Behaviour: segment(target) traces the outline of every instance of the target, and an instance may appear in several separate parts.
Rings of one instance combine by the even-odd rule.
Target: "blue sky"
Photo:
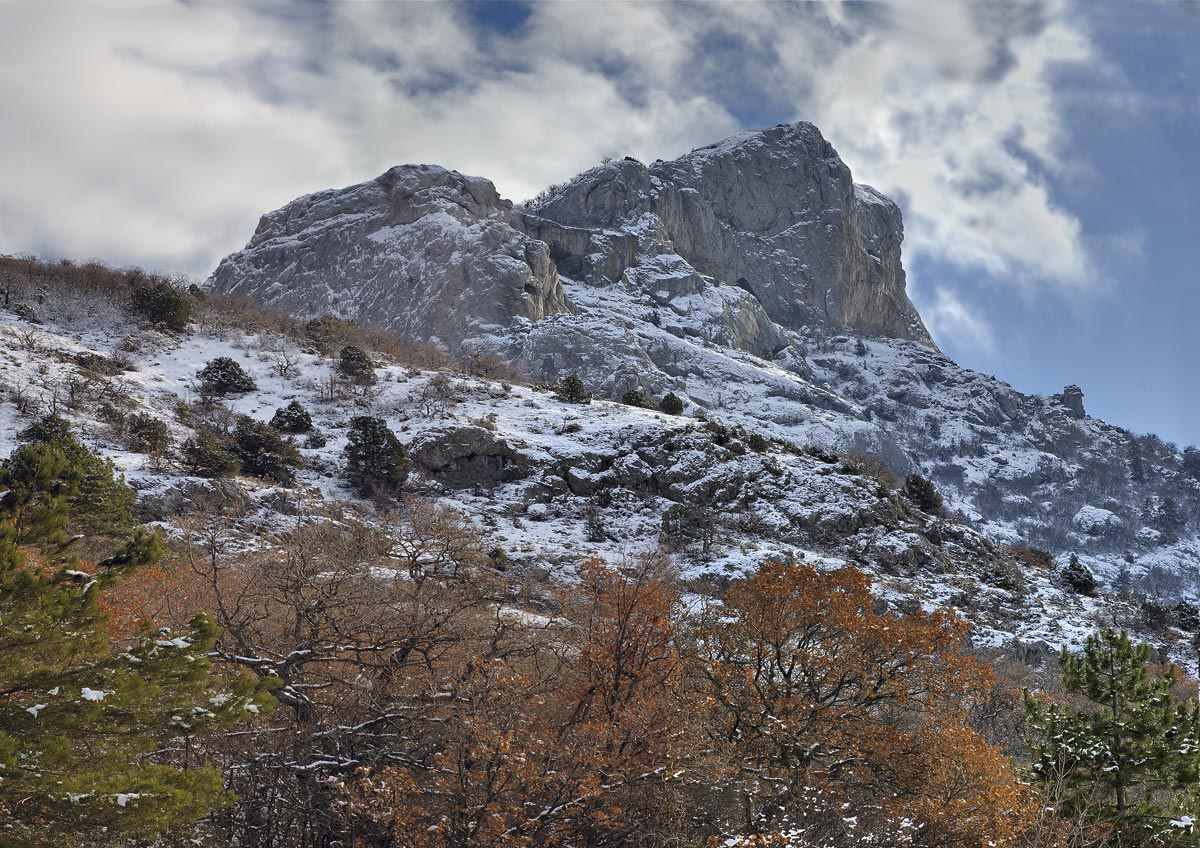
[[[1143,2],[1090,8],[1087,24],[1099,52],[1112,67],[1098,78],[1085,67],[1062,72],[1058,85],[1073,171],[1045,175],[1055,201],[1076,216],[1096,264],[1097,286],[1084,293],[1043,291],[1037,296],[1015,296],[1003,279],[993,279],[933,258],[918,260],[912,270],[918,281],[935,280],[952,288],[994,328],[995,344],[989,351],[964,340],[942,338],[945,350],[962,363],[998,375],[1022,389],[1046,393],[1070,381],[1083,386],[1089,411],[1136,432],[1153,432],[1181,444],[1200,444],[1200,358],[1196,324],[1200,314],[1200,274],[1195,255],[1200,235],[1200,4]]]
[[[1089,411],[1138,432],[1155,432],[1180,444],[1200,443],[1200,387],[1194,325],[1200,306],[1194,250],[1200,238],[1200,3],[1078,0],[900,0],[884,3],[446,3],[189,0],[0,0],[0,252],[101,259],[202,276],[249,237],[260,214],[306,192],[365,180],[400,162],[433,162],[488,177],[508,196],[519,200],[608,156],[669,158],[738,130],[804,118],[819,125],[859,178],[897,199],[905,213],[910,291],[942,347],[961,363],[1002,377],[1024,391],[1050,393],[1071,382],[1083,386]]]

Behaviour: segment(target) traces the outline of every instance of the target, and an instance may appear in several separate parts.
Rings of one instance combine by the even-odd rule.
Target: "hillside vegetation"
[[[1187,653],[1200,613],[1079,582],[1085,565],[990,539],[942,505],[937,485],[916,473],[904,480],[870,457],[840,454],[641,395],[619,403],[592,397],[583,381],[537,385],[484,356],[461,362],[335,318],[301,321],[136,271],[3,259],[0,364],[0,668],[0,839],[21,845],[404,846],[856,845],[1007,846],[1191,844],[1200,738],[1186,683],[1158,660]],[[1071,660],[1063,677],[1050,649],[1065,643],[1123,667],[1100,694]],[[1139,730],[1112,746],[1092,729],[1116,694]],[[1156,643],[1140,653],[1109,630],[1115,622]]]

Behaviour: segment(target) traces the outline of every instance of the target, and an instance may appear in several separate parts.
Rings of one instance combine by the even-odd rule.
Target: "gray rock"
[[[510,227],[511,203],[500,198],[492,182],[436,166],[397,166],[371,182],[303,197],[263,217],[247,248],[224,259],[206,284],[213,290],[269,304],[303,317],[329,314],[387,328],[414,342],[437,342],[456,353],[465,338],[507,327],[515,321],[532,321],[570,309],[547,244]]]
[[[560,263],[587,275],[610,278],[617,267],[644,264],[658,254],[678,255],[700,273],[752,292],[773,321],[787,328],[820,327],[914,340],[933,347],[931,338],[907,296],[900,252],[903,230],[899,207],[870,187],[853,184],[849,170],[813,124],[799,123],[738,135],[669,162],[659,161],[648,167],[629,159],[608,163],[583,173],[536,206],[522,222],[553,245]],[[637,262],[629,262],[627,240],[618,249],[551,233],[540,221],[548,219],[573,232],[601,231],[639,238]]]
[[[247,248],[223,260],[207,283],[215,290],[274,305],[301,316],[327,313],[389,328],[411,341],[440,343],[453,352],[549,317],[574,311],[559,279],[559,269],[575,282],[645,293],[667,330],[684,338],[692,334],[769,359],[794,342],[785,330],[834,331],[843,328],[934,345],[906,294],[899,250],[904,231],[897,206],[868,187],[854,184],[848,169],[814,126],[800,123],[737,135],[674,160],[647,166],[628,158],[584,172],[530,210],[514,210],[489,181],[432,166],[399,166],[368,183],[309,195],[263,217]],[[564,338],[541,341],[559,355],[574,346],[567,321]],[[515,347],[507,353],[536,374],[550,376]]]
[[[1083,403],[1084,394],[1078,385],[1070,385],[1065,387],[1062,393],[1053,397],[1066,408],[1072,417],[1078,419],[1083,419],[1086,415]]]
[[[254,502],[235,480],[227,479],[199,480],[185,478],[178,483],[160,492],[143,496],[137,501],[137,518],[141,522],[167,521],[197,510],[206,510],[232,516],[240,516],[249,512]]]
[[[452,488],[466,488],[478,485],[489,487],[523,478],[528,472],[529,460],[488,429],[470,425],[453,425],[424,433],[407,448],[416,467],[443,484]]]

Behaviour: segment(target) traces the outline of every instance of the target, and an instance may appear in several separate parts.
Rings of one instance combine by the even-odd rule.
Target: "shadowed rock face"
[[[409,450],[415,465],[434,479],[451,488],[465,488],[478,485],[495,485],[524,477],[529,471],[530,461],[488,430],[477,426],[453,425],[426,433],[410,445]]]
[[[413,341],[439,342],[456,351],[463,338],[510,325],[516,319],[536,321],[551,313],[568,311],[567,301],[546,244],[509,226],[511,203],[500,198],[492,182],[432,166],[398,166],[368,183],[309,195],[263,217],[247,248],[224,259],[208,282],[214,290],[267,303],[304,317],[330,313],[364,323],[384,326]]]
[[[849,170],[814,125],[798,123],[735,136],[669,162],[657,161],[648,167],[630,159],[599,166],[575,178],[530,210],[524,221],[525,228],[550,242],[556,260],[587,278],[612,281],[653,254],[676,253],[698,273],[747,290],[761,303],[770,319],[783,327],[841,329],[917,341],[932,347],[932,340],[905,292],[905,278],[899,255],[904,231],[898,206],[869,187],[853,184]],[[629,239],[638,239],[637,251],[629,250]]]

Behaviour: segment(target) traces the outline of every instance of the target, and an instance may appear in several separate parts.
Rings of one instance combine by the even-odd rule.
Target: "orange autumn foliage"
[[[564,619],[549,621],[534,634],[506,645],[508,634],[488,644],[485,655],[465,653],[450,661],[459,667],[454,688],[445,700],[433,757],[423,763],[363,771],[346,787],[353,815],[386,825],[386,830],[411,848],[544,845],[625,844],[665,810],[671,767],[680,761],[677,731],[683,712],[671,699],[680,668],[675,643],[676,595],[662,578],[658,562],[642,563],[624,574],[593,560],[581,569],[581,582],[564,604]]]
[[[746,798],[749,837],[798,832],[827,836],[844,826],[885,832],[908,820],[918,844],[932,846],[1014,845],[1030,823],[1031,803],[1006,757],[968,727],[968,709],[987,693],[991,672],[964,652],[967,626],[948,613],[919,613],[904,617],[876,612],[866,579],[852,568],[821,573],[812,568],[774,563],[730,591],[724,606],[708,615],[699,633],[698,656],[715,734],[742,769],[738,789]],[[837,798],[841,803],[822,810],[813,795]]]
[[[174,628],[183,627],[197,612],[213,609],[211,593],[192,570],[185,565],[167,560],[135,569],[113,585],[103,596],[102,609],[107,616],[106,625],[110,638],[121,639],[137,631],[139,627],[148,622]]]
[[[183,565],[197,582],[166,590],[181,575],[152,573],[122,600],[130,617],[187,592],[212,593],[223,632],[217,659],[280,680],[277,711],[233,738],[205,741],[205,749],[228,764],[231,788],[246,800],[231,813],[231,829],[270,844],[461,848],[688,846],[744,844],[796,848],[877,844],[931,848],[1017,848],[1030,830],[1030,800],[1006,757],[972,730],[967,713],[994,690],[989,669],[968,655],[966,626],[945,612],[904,617],[880,611],[864,576],[850,568],[830,572],[773,563],[729,590],[722,604],[698,615],[685,610],[668,564],[655,556],[615,568],[596,559],[581,565],[577,582],[559,587],[542,616],[512,606],[512,574],[498,575],[471,545],[435,567],[413,568],[410,550],[430,550],[422,536],[400,550],[372,530],[313,519],[244,552],[227,549],[220,527],[197,530],[198,544]],[[1037,845],[1050,845],[1055,831],[1045,823]]]

